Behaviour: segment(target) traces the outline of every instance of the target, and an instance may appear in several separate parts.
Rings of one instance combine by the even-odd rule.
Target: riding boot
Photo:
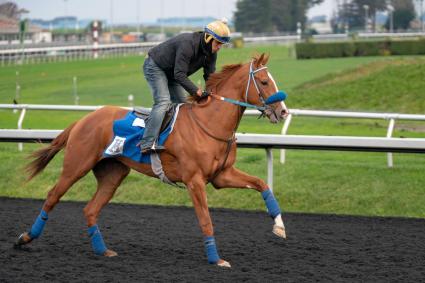
[[[160,151],[166,149],[162,146],[157,144],[157,140],[159,135],[160,129],[167,110],[168,110],[168,105],[158,105],[158,107],[155,105],[152,109],[149,117],[146,122],[146,127],[144,132],[143,137],[140,142],[140,146],[142,154],[146,154],[155,151]]]

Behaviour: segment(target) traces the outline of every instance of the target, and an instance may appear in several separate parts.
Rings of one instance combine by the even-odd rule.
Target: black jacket
[[[215,72],[215,68],[217,56],[216,54],[211,52],[211,42],[207,45],[204,40],[204,32],[197,32],[193,33],[186,33],[178,35],[152,48],[148,53],[150,58],[166,73],[168,78],[176,81],[188,92],[192,95],[196,94],[198,87],[189,80],[187,77],[194,73],[202,67],[204,70],[204,78],[206,82],[211,73]]]

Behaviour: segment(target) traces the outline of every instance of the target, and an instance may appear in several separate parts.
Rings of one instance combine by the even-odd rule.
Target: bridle
[[[260,99],[263,104],[263,107],[267,106],[266,105],[263,95],[263,93],[258,86],[255,78],[255,74],[260,71],[265,70],[269,67],[266,66],[260,67],[257,69],[253,70],[253,65],[254,61],[251,61],[250,65],[249,74],[247,85],[245,93],[245,101],[247,104],[248,100],[248,94],[251,81],[252,81],[256,89]]]
[[[218,100],[224,101],[229,103],[243,107],[256,109],[263,113],[266,109],[270,107],[266,103],[263,92],[259,87],[257,83],[255,78],[255,74],[260,71],[267,69],[267,66],[264,66],[257,69],[253,70],[253,61],[251,61],[249,71],[247,84],[245,92],[245,101],[241,101],[232,99],[225,97],[212,93],[208,93],[200,98],[210,96]],[[252,81],[263,105],[261,106],[256,105],[248,103],[248,94],[251,83]]]
[[[239,122],[244,109],[243,107],[255,108],[261,112],[260,118],[264,116],[267,109],[271,109],[270,104],[280,101],[282,101],[286,98],[286,94],[280,90],[266,99],[264,97],[264,93],[257,83],[255,76],[255,74],[259,72],[268,68],[267,66],[263,66],[258,68],[254,70],[253,67],[254,62],[253,59],[250,63],[250,65],[247,84],[245,92],[245,102],[228,98],[212,93],[208,93],[202,95],[201,98],[205,98],[210,96],[218,100],[224,101],[238,106],[242,107],[238,118]],[[195,115],[192,110],[192,104],[190,104],[189,109],[189,115],[204,132],[209,136],[219,141],[225,142],[229,143],[229,141],[234,140],[235,133],[239,123],[237,123],[233,132],[232,137],[228,138],[223,138],[217,137],[210,133],[210,131],[196,119]],[[248,103],[248,95],[251,83],[251,81],[254,85],[260,99],[263,105],[261,106],[257,105]]]

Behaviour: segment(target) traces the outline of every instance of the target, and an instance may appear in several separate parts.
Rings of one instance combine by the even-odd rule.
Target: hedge
[[[368,56],[404,55],[421,55],[425,54],[425,39],[418,40],[414,40],[392,41],[388,40],[378,41],[357,41],[343,42],[321,43],[311,43],[309,42],[296,44],[296,53],[298,59],[324,58],[339,57]]]

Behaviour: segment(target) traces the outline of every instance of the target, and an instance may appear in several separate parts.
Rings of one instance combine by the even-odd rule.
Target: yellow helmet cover
[[[222,20],[217,20],[210,23],[204,28],[205,36],[205,42],[208,43],[214,38],[216,40],[222,43],[229,43],[230,41],[230,31],[228,27],[226,22]]]

